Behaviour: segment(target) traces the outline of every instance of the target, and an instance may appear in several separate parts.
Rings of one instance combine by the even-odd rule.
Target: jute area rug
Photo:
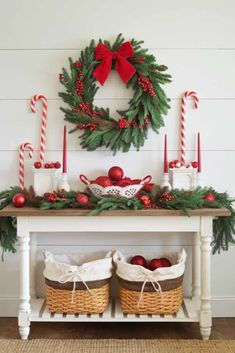
[[[38,339],[26,341],[0,339],[0,353],[235,353],[235,340],[212,340],[208,341],[196,340],[179,340],[171,339],[151,340],[135,339],[127,340],[105,339],[99,340],[95,339],[67,340]]]

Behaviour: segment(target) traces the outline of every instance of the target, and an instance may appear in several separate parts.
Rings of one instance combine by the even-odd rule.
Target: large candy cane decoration
[[[20,145],[19,152],[19,168],[20,166],[19,175],[19,185],[22,190],[24,189],[24,152],[27,150],[29,153],[29,158],[32,158],[34,150],[33,149],[32,145],[29,143],[24,143]]]
[[[197,109],[199,105],[199,98],[197,93],[193,91],[186,91],[183,95],[182,99],[181,112],[181,165],[185,165],[186,159],[185,161],[186,147],[186,126],[185,128],[186,122],[186,102],[187,98],[193,97],[195,101],[194,106],[195,109]]]
[[[44,155],[45,148],[46,136],[46,132],[47,114],[47,110],[48,106],[46,97],[42,95],[34,95],[32,99],[31,100],[31,110],[34,114],[36,112],[35,108],[36,102],[37,100],[41,100],[43,102],[43,106],[42,115],[43,115],[41,131],[40,146],[40,162],[43,163],[44,161],[45,153]]]

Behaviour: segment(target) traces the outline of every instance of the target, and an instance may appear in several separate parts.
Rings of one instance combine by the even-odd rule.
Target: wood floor
[[[189,339],[201,339],[200,335],[199,328],[197,323],[31,323],[31,329],[30,338],[34,339],[39,338],[49,338],[58,339],[56,338],[72,339],[85,338],[83,339],[93,338],[100,339],[105,338],[128,339],[137,338],[141,339],[166,338]],[[235,318],[218,318],[213,320],[212,339],[235,339]],[[0,338],[19,338],[16,318],[0,318]]]

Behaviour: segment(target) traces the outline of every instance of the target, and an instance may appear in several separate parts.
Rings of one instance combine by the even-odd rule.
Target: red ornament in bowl
[[[119,181],[123,178],[124,174],[124,173],[123,169],[118,166],[113,166],[113,167],[109,169],[108,174],[109,178],[114,181]]]
[[[113,185],[112,181],[109,177],[105,176],[100,176],[97,178],[93,181],[92,180],[92,184],[97,184],[103,187],[113,186],[111,185]]]
[[[160,259],[155,258],[151,260],[149,264],[149,269],[152,271],[156,270],[158,268],[162,267],[162,263]]]
[[[130,262],[131,264],[135,265],[144,266],[142,267],[147,267],[147,263],[146,259],[142,256],[141,255],[137,255],[133,257],[132,258]]]

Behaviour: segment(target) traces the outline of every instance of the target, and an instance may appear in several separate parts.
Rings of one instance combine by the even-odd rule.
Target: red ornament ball
[[[153,190],[154,186],[154,184],[152,183],[147,183],[146,185],[145,183],[143,190],[146,192],[151,192]]]
[[[208,202],[212,203],[216,201],[216,196],[215,195],[211,193],[207,193],[204,197],[204,199],[207,203]]]
[[[82,206],[84,206],[88,205],[89,201],[89,197],[85,194],[79,193],[81,194],[77,194],[76,197],[76,201]]]
[[[139,198],[141,202],[144,206],[149,206],[151,204],[151,200],[149,196],[147,195],[142,195],[144,196],[140,196],[140,198]]]
[[[170,267],[171,265],[170,261],[168,259],[164,258],[160,258],[160,259],[155,258],[151,260],[149,264],[149,269],[153,271],[157,269],[158,268],[166,267]]]
[[[171,161],[169,164],[169,168],[173,169],[173,167],[174,169],[176,165],[175,161]]]
[[[198,168],[198,163],[199,162],[195,161],[193,162],[192,163],[192,167],[194,168]]]
[[[18,193],[14,195],[12,199],[12,202],[14,206],[20,208],[20,207],[24,207],[27,201],[27,200],[25,195],[21,193]]]
[[[50,168],[50,164],[49,163],[45,163],[44,168],[49,169]]]
[[[34,165],[35,169],[40,169],[42,166],[41,162],[39,161],[35,162]]]
[[[109,169],[108,174],[109,178],[114,181],[118,181],[122,179],[124,175],[123,169],[118,166],[113,166],[113,167]]]
[[[105,176],[98,176],[100,177],[96,178],[96,180],[92,181],[92,183],[97,184],[103,187],[113,186],[111,185],[113,185],[112,181],[109,177]]]
[[[166,258],[160,258],[160,259],[162,266],[160,267],[170,267],[171,266],[171,262]]]
[[[61,165],[61,163],[57,161],[54,165],[54,166],[56,169],[60,169]]]
[[[135,265],[144,266],[142,267],[147,267],[147,263],[146,259],[142,256],[141,255],[137,255],[133,257],[132,258],[130,262],[131,264]]]

